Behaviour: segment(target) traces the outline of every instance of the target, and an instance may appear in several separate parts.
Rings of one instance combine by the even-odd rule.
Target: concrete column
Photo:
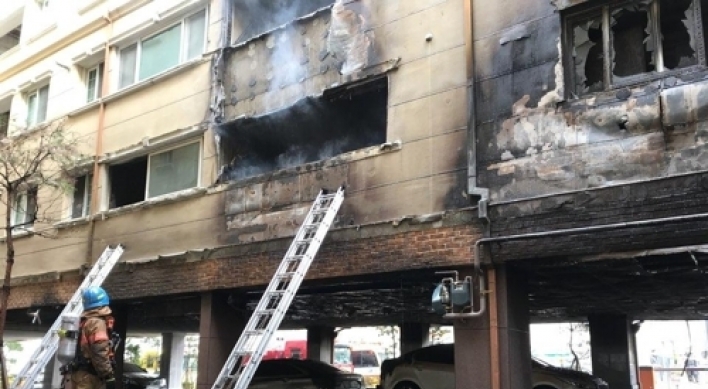
[[[332,363],[333,359],[335,332],[335,328],[333,327],[317,326],[319,327],[311,327],[307,328],[307,359],[320,361],[328,363]]]
[[[609,314],[605,315],[595,315],[589,316],[591,348],[593,374],[598,376],[608,382],[609,386],[614,389],[638,389],[636,346],[635,334],[632,328],[631,321],[626,315],[618,315]]]
[[[198,358],[197,389],[210,389],[242,332],[245,327],[247,319],[240,315],[233,307],[228,304],[228,296],[217,292],[210,292],[202,295],[201,302],[199,354]]]
[[[408,322],[400,324],[400,354],[402,355],[408,352],[427,346],[429,342],[430,325],[427,323],[415,323]]]
[[[115,351],[115,359],[116,363],[115,376],[115,389],[123,389],[123,369],[125,346],[127,335],[129,311],[129,307],[125,305],[112,304],[111,307],[115,321],[114,327],[114,331],[117,332],[121,339],[121,341],[118,347]]]
[[[160,363],[160,376],[166,379],[169,389],[181,389],[185,347],[185,338],[186,334],[180,333],[162,333],[162,353]]]
[[[529,330],[530,320],[526,277],[522,274],[514,272],[500,266],[495,272],[489,272],[488,289],[492,291],[488,298],[487,310],[481,317],[454,321],[456,389],[488,389],[493,388],[508,389],[531,388],[531,356]]]

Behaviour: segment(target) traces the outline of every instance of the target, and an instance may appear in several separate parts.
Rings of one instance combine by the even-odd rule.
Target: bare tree
[[[63,198],[63,194],[71,190],[73,186],[73,179],[69,171],[85,160],[79,149],[79,141],[66,130],[63,121],[55,121],[29,132],[0,140],[0,204],[4,205],[5,214],[3,231],[5,236],[6,260],[3,284],[0,293],[0,359],[3,389],[8,389],[8,380],[3,350],[5,325],[11,288],[12,271],[15,260],[15,240],[18,235],[38,235],[47,237],[51,236],[51,228],[37,228],[40,223],[51,226],[52,221],[57,218],[55,203]],[[41,202],[37,200],[42,192]]]

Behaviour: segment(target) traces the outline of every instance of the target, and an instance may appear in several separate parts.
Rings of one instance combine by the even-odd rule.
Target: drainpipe
[[[109,42],[113,32],[113,19],[108,11],[104,17],[108,24],[105,28],[104,61],[102,87],[101,90],[101,97],[99,101],[99,105],[98,122],[93,165],[93,176],[91,190],[90,217],[89,215],[90,222],[89,233],[87,245],[87,263],[93,264],[93,248],[96,218],[94,217],[99,211],[100,200],[99,196],[100,182],[100,168],[99,161],[102,154],[103,146],[103,139],[105,127],[105,117],[106,105],[102,97],[109,95],[110,87],[110,77],[107,77],[110,69],[110,46]]]
[[[484,235],[488,235],[488,229],[489,221],[487,213],[487,208],[489,200],[489,189],[477,186],[477,140],[476,117],[476,90],[474,66],[475,67],[474,46],[473,16],[474,0],[466,0],[464,3],[464,23],[465,45],[467,77],[468,86],[467,90],[468,112],[468,118],[467,122],[468,132],[468,186],[467,191],[468,195],[481,197],[478,201],[478,210],[479,218],[486,222],[487,228]]]

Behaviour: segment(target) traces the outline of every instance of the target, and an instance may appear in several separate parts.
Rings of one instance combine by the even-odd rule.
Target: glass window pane
[[[206,18],[206,14],[205,10],[190,17],[186,20],[187,34],[186,60],[194,59],[202,55],[204,48],[205,34]]]
[[[120,51],[119,80],[119,88],[123,88],[132,84],[135,82],[135,72],[137,57],[137,44],[133,44],[125,48]]]
[[[654,47],[647,6],[642,4],[632,4],[611,10],[611,22],[613,62],[612,67],[612,72],[616,79],[629,76],[655,71],[654,54]]]
[[[660,24],[662,40],[662,50],[664,66],[668,69],[673,69],[682,68],[699,64],[695,48],[696,40],[694,34],[696,21],[691,0],[660,0]]]
[[[197,186],[200,151],[200,143],[195,143],[179,148],[150,156],[148,198],[154,197],[185,189],[192,188]]]
[[[89,71],[87,77],[87,102],[93,102],[96,98],[97,84],[98,70],[96,68]]]
[[[37,93],[35,92],[28,96],[27,118],[27,122],[28,126],[32,126],[32,125],[36,124],[37,99]]]
[[[15,196],[15,201],[13,202],[12,219],[12,225],[15,226],[25,223],[25,211],[27,203],[27,198],[26,194],[22,193]]]
[[[139,72],[139,81],[148,78],[179,64],[181,24],[177,24],[169,29],[157,35],[142,41]]]
[[[39,89],[38,95],[37,116],[37,124],[42,122],[46,119],[47,111],[48,99],[49,85]]]
[[[575,92],[577,96],[587,93],[604,90],[604,51],[602,21],[599,15],[594,18],[577,22],[572,26],[573,42],[572,55],[575,72]]]
[[[84,176],[77,179],[74,184],[74,191],[71,218],[79,218],[84,216],[84,208],[86,189],[86,177]]]

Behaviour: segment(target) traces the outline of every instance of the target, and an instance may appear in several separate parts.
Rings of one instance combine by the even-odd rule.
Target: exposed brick
[[[307,276],[311,280],[394,271],[467,264],[473,260],[471,247],[480,236],[479,229],[472,225],[466,224],[399,233],[345,241],[333,241],[329,238],[321,248]],[[286,250],[262,251],[255,249],[244,255],[190,262],[167,259],[135,266],[132,272],[122,266],[115,269],[104,285],[114,299],[127,299],[232,288],[260,286],[267,284]],[[62,303],[66,302],[78,287],[80,280],[75,277],[58,281],[16,286],[12,291],[10,302],[11,309]]]

